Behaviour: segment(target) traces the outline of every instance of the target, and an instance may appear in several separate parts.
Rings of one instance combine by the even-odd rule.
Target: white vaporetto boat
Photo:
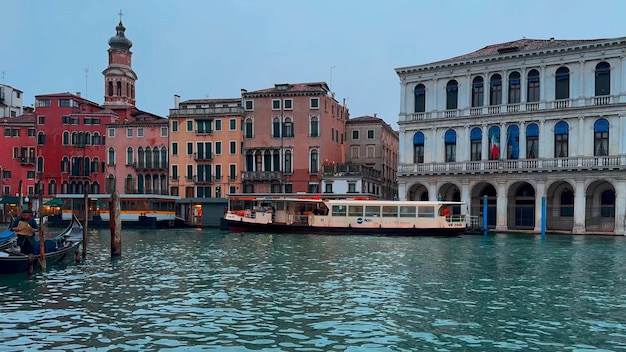
[[[363,198],[343,199],[323,199],[319,197],[299,197],[238,195],[229,197],[229,206],[224,218],[229,230],[233,232],[243,232],[247,231],[258,232],[285,233],[359,235],[425,236],[457,236],[465,232],[468,224],[465,215],[460,214],[464,203],[447,201],[410,201],[372,200]]]

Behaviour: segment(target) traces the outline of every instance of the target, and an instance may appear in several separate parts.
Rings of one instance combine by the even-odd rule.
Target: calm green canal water
[[[0,351],[48,350],[63,351],[186,351],[205,350],[240,351],[626,351],[626,238],[620,237],[548,236],[545,241],[533,235],[471,235],[453,238],[399,238],[346,236],[239,234],[210,229],[178,229],[174,230],[123,230],[122,257],[111,261],[109,230],[91,230],[87,261],[52,266],[28,279],[25,274],[0,276]]]

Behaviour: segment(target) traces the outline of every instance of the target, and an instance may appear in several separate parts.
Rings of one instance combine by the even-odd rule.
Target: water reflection
[[[55,266],[29,280],[23,275],[0,276],[0,350],[151,350],[180,351],[217,348],[221,350],[312,351],[344,350],[348,351],[457,350],[497,351],[506,350],[614,350],[626,348],[626,274],[619,268],[626,259],[626,243],[623,237],[549,237],[544,241],[529,235],[470,236],[454,238],[405,238],[247,234],[233,234],[212,230],[186,230],[164,231],[123,231],[122,257],[111,261],[108,231],[89,233],[89,253],[85,263]]]

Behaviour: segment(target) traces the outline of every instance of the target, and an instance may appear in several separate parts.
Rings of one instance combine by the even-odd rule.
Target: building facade
[[[398,132],[392,129],[392,127],[383,120],[375,116],[363,116],[349,119],[346,126],[347,132],[347,154],[346,161],[350,164],[358,164],[370,167],[381,174],[375,182],[365,184],[362,192],[376,195],[382,199],[392,199],[397,197],[397,173],[399,146]]]
[[[242,144],[242,128],[243,110],[240,98],[211,99],[193,99],[180,102],[180,96],[175,96],[175,105],[169,116],[171,161],[170,170],[170,194],[182,197],[183,211],[186,219],[190,219],[193,224],[219,223],[227,194],[242,192],[241,167],[243,163]]]
[[[588,233],[603,233],[624,235],[626,216],[626,61],[623,53],[626,49],[626,38],[591,40],[538,40],[526,39],[491,45],[477,51],[447,60],[396,69],[401,83],[401,107],[399,119],[400,160],[398,171],[399,195],[401,199],[438,199],[464,201],[467,205],[454,210],[459,213],[486,216],[489,227],[498,230],[518,230],[540,231],[545,216],[546,230],[579,234]],[[487,214],[482,213],[485,199],[487,203]]]
[[[243,141],[244,167],[242,175],[243,193],[320,193],[322,166],[345,163],[345,127],[350,115],[347,107],[336,101],[327,84],[323,82],[276,85],[274,87],[250,92],[242,89],[243,113]]]
[[[16,117],[22,115],[24,111],[23,106],[23,93],[22,91],[5,84],[0,84],[0,117]]]

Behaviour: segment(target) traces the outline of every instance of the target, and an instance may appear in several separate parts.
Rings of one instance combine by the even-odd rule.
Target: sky
[[[103,70],[107,67],[108,40],[114,35],[121,13],[127,36],[133,43],[133,69],[139,77],[136,86],[136,108],[165,117],[174,106],[174,95],[181,95],[181,100],[210,98],[239,98],[241,88],[251,91],[269,88],[282,83],[327,82],[339,102],[346,102],[352,118],[375,114],[396,129],[400,107],[400,80],[395,72],[396,68],[430,63],[475,51],[489,45],[521,39],[594,39],[626,36],[626,0],[600,0],[595,2],[572,0],[238,0],[0,0],[2,37],[0,41],[0,78],[2,82],[24,92],[24,105],[33,106],[35,95],[65,92],[81,92],[82,96],[101,104],[104,100]]]

